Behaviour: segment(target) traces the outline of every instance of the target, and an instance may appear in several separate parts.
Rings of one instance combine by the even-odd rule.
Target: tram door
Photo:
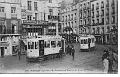
[[[44,54],[44,40],[39,40],[39,56],[45,55]]]

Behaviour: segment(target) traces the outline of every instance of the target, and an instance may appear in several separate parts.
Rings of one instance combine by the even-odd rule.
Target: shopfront
[[[30,36],[28,37],[34,36],[43,35],[47,32],[43,31],[47,29],[44,29],[47,27],[47,23],[43,23],[39,21],[32,20],[28,21],[30,20],[24,20],[22,24],[23,30],[23,36]]]
[[[16,55],[19,48],[19,43],[20,35],[18,34],[1,34],[0,37],[1,41],[0,42],[0,57],[2,57],[10,55]]]
[[[0,41],[0,57],[5,57],[3,56],[7,55],[7,47],[9,47],[9,43],[4,41]]]

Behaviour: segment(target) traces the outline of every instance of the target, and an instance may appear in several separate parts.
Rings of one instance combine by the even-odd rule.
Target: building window
[[[92,4],[92,11],[94,11],[94,4]]]
[[[32,20],[32,15],[28,15],[27,18],[27,20]]]
[[[11,7],[11,13],[16,13],[16,7]]]
[[[37,3],[38,2],[34,2],[34,10],[38,11],[36,10],[38,10]]]
[[[73,22],[71,22],[72,26],[73,29]]]
[[[4,12],[5,7],[4,9],[4,7],[0,7],[0,12]]]
[[[76,12],[75,15],[74,19],[76,20]]]
[[[72,16],[71,20],[73,20],[73,14],[71,14],[71,18]]]
[[[75,24],[76,26],[76,22],[75,20]]]
[[[104,16],[104,10],[102,10],[102,12],[101,16]]]
[[[112,14],[115,14],[115,9],[116,8],[112,7]]]
[[[99,11],[97,11],[96,17],[99,17]]]
[[[107,7],[109,7],[109,0],[107,0],[106,8]]]
[[[112,24],[116,23],[115,22],[115,16],[112,16]]]
[[[101,8],[104,8],[104,2],[102,0],[101,4]]]
[[[64,15],[63,17],[63,22],[64,20]]]
[[[109,16],[109,8],[107,8],[106,11],[106,15]]]
[[[67,15],[66,17],[66,22],[67,20]]]
[[[99,3],[97,3],[96,8],[97,11],[99,8]]]
[[[50,16],[51,15],[53,15],[53,9],[49,9]]]
[[[97,19],[97,24],[99,24],[99,19]]]
[[[115,5],[114,0],[112,0],[111,6],[114,6]]]
[[[68,15],[69,19],[70,21],[70,15]]]
[[[92,12],[92,18],[94,18],[94,12]]]
[[[93,28],[93,34],[95,34],[95,28]]]
[[[97,34],[100,34],[100,29],[101,28],[97,27]]]
[[[80,25],[82,25],[82,20],[80,20]]]
[[[31,1],[28,1],[28,10],[32,10]]]
[[[109,24],[109,17],[107,17],[106,20],[106,24]]]
[[[68,22],[69,26],[70,28],[70,22]]]
[[[104,25],[104,18],[102,18],[102,25]]]
[[[107,33],[111,32],[110,31],[110,27],[108,25],[107,29]]]
[[[14,24],[12,24],[12,34],[18,33],[17,32],[17,26]]]
[[[52,3],[52,0],[49,0],[49,3]]]
[[[92,23],[92,25],[95,25],[95,20],[93,18]]]
[[[39,19],[38,18],[38,13],[35,13],[35,20]]]
[[[102,27],[102,32],[104,35],[104,27]]]

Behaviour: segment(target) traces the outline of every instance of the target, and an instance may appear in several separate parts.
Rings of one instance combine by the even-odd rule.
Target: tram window
[[[56,47],[56,41],[51,41],[51,45],[52,47]]]
[[[61,41],[58,41],[57,46],[60,47],[61,47]]]
[[[81,40],[81,44],[84,44],[84,42],[85,41]]]
[[[34,49],[34,42],[32,42],[31,49]]]
[[[28,49],[32,48],[31,47],[30,42],[28,42]]]
[[[46,48],[50,48],[50,41],[45,41],[45,46]]]
[[[87,39],[84,39],[84,44],[87,44]]]
[[[35,49],[38,49],[38,42],[35,42]]]

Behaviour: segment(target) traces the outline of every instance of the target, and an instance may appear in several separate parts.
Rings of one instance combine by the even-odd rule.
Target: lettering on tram
[[[30,61],[39,61],[48,59],[53,58],[62,57],[65,51],[65,40],[60,36],[42,36],[35,38],[36,37],[32,38],[28,38],[27,40],[28,44],[27,51],[27,60]]]

